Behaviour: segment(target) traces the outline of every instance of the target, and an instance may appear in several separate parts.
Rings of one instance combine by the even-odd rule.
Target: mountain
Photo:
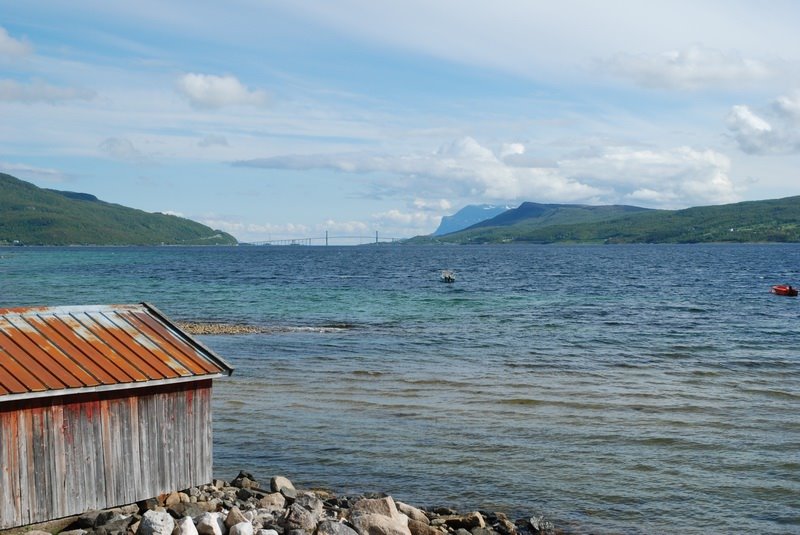
[[[231,245],[238,243],[233,236],[187,219],[159,213],[151,213],[101,201],[91,194],[44,189],[6,174],[0,173],[0,244],[19,243],[29,245]]]
[[[630,206],[597,206],[524,203],[519,207],[455,233],[434,238],[422,237],[411,239],[410,243],[429,243],[433,241],[455,243],[690,243],[717,242],[800,242],[800,196],[788,198],[689,208],[681,210],[656,210]]]
[[[468,205],[452,215],[443,217],[439,226],[433,234],[434,236],[438,236],[459,231],[488,219],[490,219],[508,210],[509,206],[500,206],[485,204],[479,205]]]

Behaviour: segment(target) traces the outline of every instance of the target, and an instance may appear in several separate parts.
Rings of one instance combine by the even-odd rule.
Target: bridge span
[[[293,245],[312,246],[345,245],[377,244],[380,243],[393,243],[401,241],[404,238],[383,237],[376,231],[374,235],[346,235],[332,236],[326,231],[325,236],[269,240],[263,241],[242,243],[242,245],[259,246],[266,246],[270,245],[281,246]]]

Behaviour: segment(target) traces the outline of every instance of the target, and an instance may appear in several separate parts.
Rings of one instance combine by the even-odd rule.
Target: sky
[[[371,0],[225,0],[115,0],[0,0],[0,170],[41,187],[90,193],[103,200],[148,211],[180,215],[226,231],[245,242],[325,236],[373,236],[402,238],[434,232],[442,217],[471,204],[569,203],[620,204],[671,209],[800,195],[800,1],[695,1]]]

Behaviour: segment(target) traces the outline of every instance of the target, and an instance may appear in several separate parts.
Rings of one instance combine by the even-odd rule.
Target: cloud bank
[[[520,156],[525,154],[526,148],[523,144],[503,145],[495,151],[481,144],[470,136],[443,145],[436,151],[426,154],[380,155],[357,153],[278,156],[235,162],[237,166],[271,169],[298,170],[326,169],[347,173],[374,174],[373,184],[377,189],[414,198],[421,207],[447,199],[458,199],[470,202],[505,201],[575,202],[593,204],[618,203],[637,203],[665,208],[689,206],[699,203],[717,204],[737,200],[736,190],[729,176],[730,162],[727,157],[713,150],[697,150],[687,147],[645,150],[628,147],[596,147],[582,154],[567,156],[547,166],[523,165]]]
[[[28,84],[24,84],[13,80],[6,79],[0,81],[0,101],[4,101],[28,103],[33,103],[42,102],[54,104],[58,102],[77,100],[91,100],[96,96],[96,92],[86,89],[54,86],[40,81],[36,81]]]
[[[693,90],[744,84],[764,79],[772,74],[771,69],[763,62],[743,57],[737,52],[725,52],[695,44],[681,50],[675,50],[656,55],[634,54],[618,54],[608,61],[600,62],[600,67],[619,77],[630,79],[639,85],[647,88]]]

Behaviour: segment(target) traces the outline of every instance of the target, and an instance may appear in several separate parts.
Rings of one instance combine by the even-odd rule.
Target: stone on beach
[[[273,492],[280,492],[284,489],[296,490],[294,486],[291,481],[287,478],[283,476],[275,476],[271,478],[270,487]]]
[[[360,535],[411,535],[408,523],[408,517],[404,514],[399,512],[394,501],[391,497],[377,499],[362,499],[355,502],[351,507],[349,519]]]
[[[196,527],[192,518],[188,516],[184,516],[184,517],[177,521],[177,526],[174,535],[199,535]]]
[[[171,515],[165,511],[148,510],[143,514],[138,530],[138,535],[171,535],[175,525],[174,521]]]
[[[203,514],[195,520],[196,527],[199,535],[224,535],[226,529],[221,515],[217,512],[208,512]]]

